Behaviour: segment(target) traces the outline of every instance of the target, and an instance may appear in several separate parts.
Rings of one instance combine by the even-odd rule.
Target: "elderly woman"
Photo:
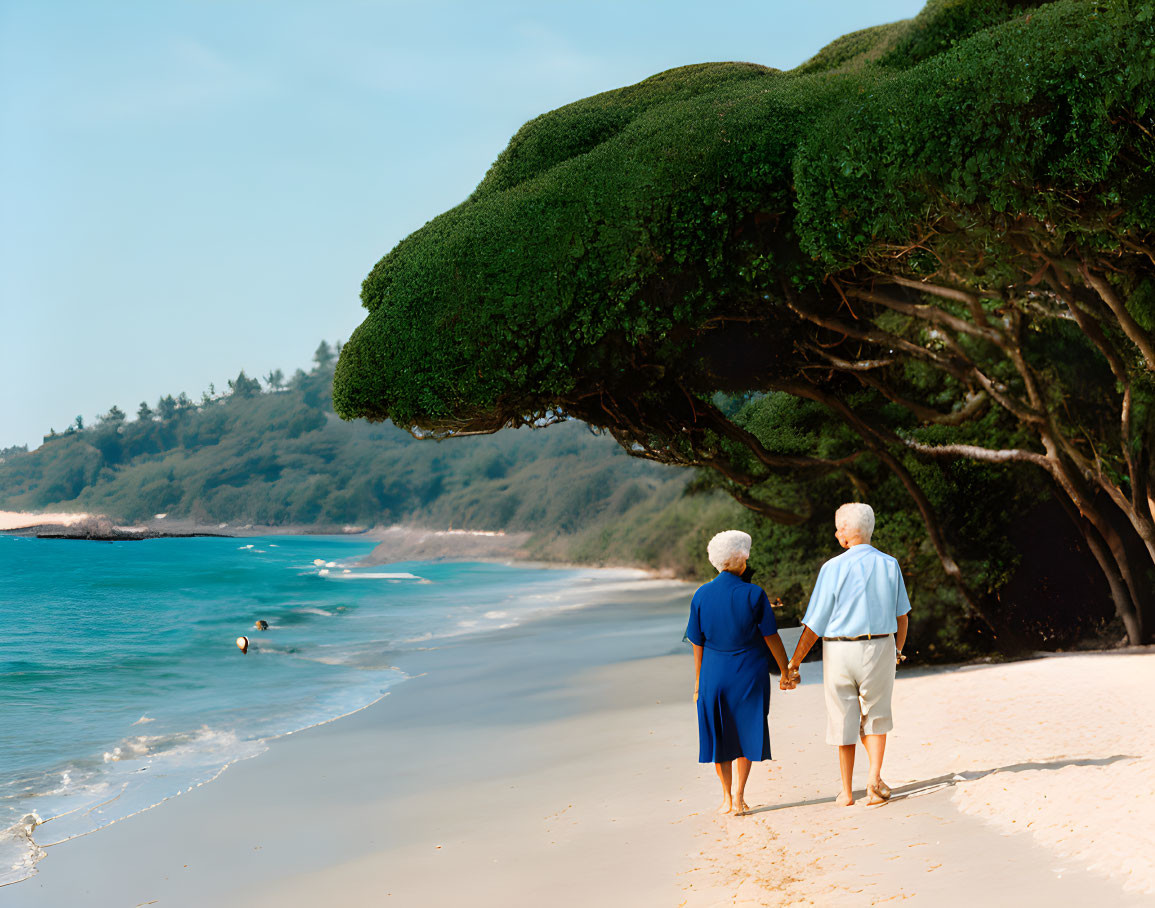
[[[713,762],[724,792],[719,814],[743,814],[749,809],[743,797],[752,762],[771,758],[767,719],[770,699],[769,655],[773,656],[783,676],[782,690],[795,686],[787,670],[787,658],[765,591],[741,579],[750,553],[751,537],[742,531],[731,530],[717,534],[708,544],[707,554],[719,577],[697,589],[692,601],[686,635],[693,646],[695,666],[695,698],[697,706],[700,748],[699,762]]]
[[[892,694],[897,663],[901,662],[911,607],[898,561],[870,545],[876,519],[872,507],[863,503],[846,503],[835,512],[836,541],[847,551],[823,564],[803,620],[803,632],[788,668],[794,672],[818,638],[823,640],[823,684],[828,717],[826,740],[837,748],[842,789],[836,800],[842,807],[854,804],[852,785],[856,740],[860,739],[869,757],[868,804],[878,804],[890,799],[890,788],[880,779],[887,734],[892,728]]]

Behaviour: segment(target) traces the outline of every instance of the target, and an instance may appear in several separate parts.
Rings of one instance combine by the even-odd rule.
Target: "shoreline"
[[[279,818],[264,834],[276,833],[278,824],[286,819],[281,796],[293,789],[281,757],[292,750],[305,749],[310,767],[348,759],[364,769],[364,753],[341,746],[350,735],[358,739],[371,726],[374,736],[395,721],[394,712],[421,726],[430,722],[428,697],[410,695],[416,687],[430,686],[439,701],[447,701],[457,712],[447,731],[459,741],[459,727],[477,723],[476,711],[452,705],[458,683],[493,670],[489,657],[494,646],[505,652],[522,651],[524,640],[555,630],[601,636],[624,603],[620,593],[597,602],[533,617],[517,626],[480,635],[449,638],[436,647],[414,651],[398,661],[408,676],[406,683],[352,713],[263,741],[264,750],[254,757],[232,763],[215,780],[89,834],[50,846],[37,874],[3,889],[7,905],[57,905],[61,904],[116,905],[149,901],[120,887],[120,869],[108,890],[92,884],[104,877],[104,868],[123,865],[128,855],[163,850],[189,831],[185,824],[192,816],[193,840],[208,846],[223,812],[227,825],[243,824],[250,810]],[[166,886],[164,904],[233,904],[227,891],[252,877],[252,868],[236,874],[220,892],[217,870],[209,870],[211,895],[192,896],[186,888]],[[654,582],[630,608],[637,607],[638,624],[652,626],[655,613],[668,612],[669,582]],[[538,707],[530,711],[541,720],[559,711],[575,713],[581,710],[576,702],[563,705],[566,693],[545,683],[537,692]],[[318,823],[333,806],[327,793],[317,791],[308,805]],[[413,788],[404,778],[383,781],[393,799],[403,798]],[[232,858],[246,860],[260,845],[218,856],[227,866]],[[301,845],[312,819],[286,837]],[[517,718],[501,716],[501,725],[523,725],[528,715],[522,710]],[[294,859],[263,882],[268,886],[298,863]],[[474,759],[474,768],[465,767],[464,777],[482,778]],[[239,814],[233,811],[238,799],[254,801]],[[405,778],[422,776],[425,770],[414,766]],[[630,654],[620,649],[606,659],[628,658]],[[343,855],[356,849],[352,840],[345,842]],[[678,603],[686,596],[680,588],[672,597]],[[441,658],[446,651],[456,654],[451,662]],[[396,751],[398,742],[379,742]],[[409,756],[401,746],[399,764]],[[301,768],[294,762],[290,774],[294,776]],[[272,802],[262,796],[261,791],[272,792]],[[171,881],[151,879],[151,886]],[[313,779],[326,789],[326,779]],[[657,646],[669,650],[669,640]],[[549,670],[548,660],[537,669]]]
[[[640,571],[613,569],[608,573],[582,566],[579,570],[585,575],[560,602],[525,612],[515,623],[489,629],[470,630],[436,638],[432,644],[397,653],[398,659],[408,665],[411,659],[425,666],[417,674],[440,670],[440,665],[429,654],[441,649],[472,645],[484,646],[489,638],[522,633],[521,629],[604,605],[607,598],[615,598],[643,583],[651,589],[667,587]],[[220,779],[231,768],[264,755],[282,740],[345,720],[375,706],[397,690],[391,685],[370,701],[356,708],[274,734],[250,739],[244,755],[232,758],[215,770],[210,777],[196,781],[191,787],[175,791],[119,817],[112,818],[96,828],[60,838],[39,823],[53,825],[50,815],[29,826],[29,841],[39,853],[29,866],[34,867],[44,858],[46,848],[50,865],[52,852],[69,843],[87,840],[113,827],[174,803],[184,796]],[[34,869],[30,877],[1,884],[6,896],[37,875]],[[166,771],[162,766],[147,766],[138,771],[152,768],[154,774],[164,775]],[[402,681],[411,681],[411,673],[394,668],[400,672]],[[517,568],[532,569],[532,565],[518,563]],[[555,565],[537,565],[539,569]],[[584,580],[591,584],[587,590]]]
[[[453,638],[398,661],[410,678],[394,692],[349,715],[270,740],[259,757],[233,764],[214,782],[85,837],[51,847],[39,875],[3,890],[6,903],[21,906],[157,904],[292,908],[337,900],[346,904],[557,906],[862,905],[909,899],[935,907],[971,904],[975,879],[997,896],[995,903],[1146,905],[1155,893],[1155,868],[1141,851],[1142,832],[1155,817],[1154,715],[1117,721],[1131,706],[1110,701],[1111,692],[1155,680],[1155,653],[1064,654],[1020,662],[902,671],[896,689],[897,721],[884,773],[896,796],[880,808],[833,806],[836,770],[822,738],[820,666],[807,662],[798,692],[774,692],[770,722],[775,761],[756,765],[747,794],[755,809],[750,817],[716,817],[713,768],[696,764],[696,731],[689,697],[691,662],[680,637],[690,585],[657,583],[481,636]],[[1087,682],[1073,701],[1062,681],[1074,671]],[[859,753],[855,787],[860,793],[866,769]]]

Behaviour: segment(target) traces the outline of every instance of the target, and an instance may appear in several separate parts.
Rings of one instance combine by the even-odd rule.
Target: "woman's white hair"
[[[875,527],[875,515],[873,510],[868,504],[855,502],[842,504],[835,513],[835,520],[836,528],[843,529],[858,534],[865,542],[869,542]]]
[[[708,542],[707,553],[710,562],[719,573],[736,568],[743,562],[748,560],[751,549],[752,540],[750,534],[737,530],[728,530],[717,534]]]

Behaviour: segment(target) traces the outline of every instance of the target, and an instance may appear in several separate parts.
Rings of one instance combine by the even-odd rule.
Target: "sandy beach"
[[[593,606],[414,654],[400,667],[414,677],[360,713],[271,742],[266,754],[234,765],[217,781],[94,834],[49,848],[36,877],[0,891],[0,902],[15,906],[313,906],[317,905],[626,906],[969,904],[1148,905],[1155,903],[1155,868],[1148,847],[1155,811],[1155,707],[1138,695],[1155,683],[1155,653],[1061,655],[1006,664],[900,673],[885,776],[896,794],[888,806],[835,807],[836,771],[832,749],[824,745],[819,663],[807,663],[798,691],[774,694],[771,729],[775,760],[756,766],[746,794],[755,811],[748,817],[716,817],[717,786],[711,767],[697,765],[690,654],[681,639],[690,586],[659,581]]]
[[[6,511],[0,510],[0,531],[11,531],[40,526],[54,526],[67,527],[84,521],[93,516],[86,513],[75,513],[55,512],[51,513],[12,511]]]

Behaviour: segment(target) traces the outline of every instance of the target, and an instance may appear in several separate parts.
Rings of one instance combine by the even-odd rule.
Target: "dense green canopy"
[[[915,20],[847,35],[792,73],[740,62],[689,66],[552,111],[521,128],[470,199],[413,234],[382,259],[364,282],[363,302],[370,314],[343,352],[335,386],[339,413],[438,428],[501,423],[531,414],[606,380],[605,370],[644,346],[650,361],[670,358],[652,345],[680,345],[679,329],[749,305],[735,227],[749,219],[779,226],[779,270],[801,281],[908,240],[946,205],[967,206],[983,193],[993,209],[1068,223],[1069,196],[1111,187],[1102,208],[1120,208],[1119,192],[1130,190],[1123,218],[1150,224],[1155,213],[1149,178],[1121,186],[1115,176],[1131,125],[1117,119],[1122,109],[1144,115],[1155,81],[1150,28],[1137,27],[1125,5],[1066,1],[1027,11],[1021,3],[934,2]],[[712,378],[686,374],[687,383],[712,385]],[[645,372],[628,380],[645,385]]]
[[[438,437],[575,416],[609,429],[637,454],[716,468],[742,503],[782,521],[806,516],[797,501],[767,500],[767,479],[776,471],[846,471],[865,454],[886,465],[910,492],[948,574],[963,582],[935,513],[934,482],[918,464],[953,457],[1039,467],[1053,483],[1100,563],[1132,640],[1149,639],[1155,547],[1150,448],[1155,439],[1155,118],[1155,18],[1151,2],[933,0],[913,19],[844,36],[792,72],[737,62],[689,66],[549,112],[522,127],[470,198],[406,239],[378,263],[362,286],[368,316],[340,354],[333,399],[341,416],[386,419]],[[716,392],[789,394],[821,406],[855,432],[858,444],[803,447],[767,415],[774,396],[727,415],[717,405]]]

